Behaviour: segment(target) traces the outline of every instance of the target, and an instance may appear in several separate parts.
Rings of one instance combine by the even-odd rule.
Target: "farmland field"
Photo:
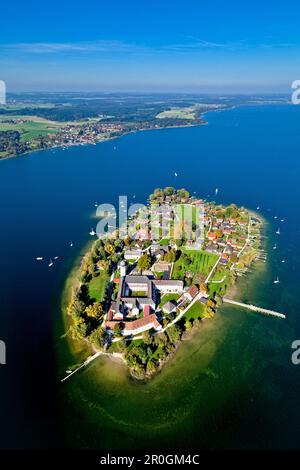
[[[200,273],[207,275],[217,260],[218,256],[214,254],[205,251],[191,250],[182,250],[191,258],[191,263],[187,264],[186,260],[181,257],[175,262],[173,272],[173,279],[182,279],[186,271],[192,272],[193,274]]]

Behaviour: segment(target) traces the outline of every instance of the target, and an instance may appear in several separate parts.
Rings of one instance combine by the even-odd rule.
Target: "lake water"
[[[142,132],[94,146],[42,152],[0,162],[0,197],[1,217],[0,248],[1,272],[0,297],[0,338],[7,344],[7,365],[0,367],[1,393],[1,448],[40,448],[63,447],[126,449],[173,448],[285,448],[299,447],[300,410],[298,405],[300,368],[291,364],[291,341],[300,338],[299,301],[300,258],[298,254],[300,183],[300,108],[287,105],[246,107],[207,114],[207,126]],[[284,312],[289,316],[285,321],[268,318],[235,308],[224,307],[183,345],[159,375],[146,385],[133,383],[123,365],[102,358],[61,386],[59,379],[66,368],[77,360],[70,352],[64,339],[60,303],[64,282],[76,257],[89,239],[88,231],[94,225],[94,202],[116,203],[119,195],[136,196],[135,202],[144,202],[155,187],[168,185],[184,187],[201,196],[213,195],[214,189],[219,188],[218,202],[227,203],[235,202],[254,210],[259,205],[268,223],[266,230],[269,259],[248,278],[240,281],[239,299]],[[60,256],[52,268],[48,268],[48,259]],[[40,264],[34,260],[43,255],[47,261]],[[278,274],[281,282],[278,286],[272,283]],[[280,224],[281,236],[274,234]],[[276,240],[279,249],[271,249]]]

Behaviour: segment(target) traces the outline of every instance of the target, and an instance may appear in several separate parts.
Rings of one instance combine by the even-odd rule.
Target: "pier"
[[[240,307],[245,308],[249,310],[267,315],[283,319],[286,319],[286,315],[272,310],[270,310],[256,306],[251,304],[247,304],[229,299],[225,298],[223,298],[223,302],[226,303],[234,305]]]

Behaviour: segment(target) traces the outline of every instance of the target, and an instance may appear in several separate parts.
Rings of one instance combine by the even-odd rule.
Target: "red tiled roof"
[[[155,328],[159,328],[161,326],[157,319],[156,314],[152,314],[150,315],[133,321],[125,322],[121,322],[121,323],[124,328],[125,332],[127,330],[136,330],[145,326],[153,324],[154,329]],[[115,326],[120,323],[120,321],[107,321],[106,324],[106,328],[108,328],[112,330],[114,330]]]
[[[150,316],[151,310],[151,309],[150,305],[145,305],[144,310],[144,317],[146,317]]]
[[[197,286],[196,285],[192,285],[188,290],[187,292],[189,293],[192,298],[193,298],[197,295],[199,291]]]
[[[158,321],[157,320],[156,314],[150,314],[152,315],[135,320],[131,322],[125,322],[125,330],[133,330],[138,329],[145,326],[150,324],[153,323],[154,327],[159,327],[160,325]]]

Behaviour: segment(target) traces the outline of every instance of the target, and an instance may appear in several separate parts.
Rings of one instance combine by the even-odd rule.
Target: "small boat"
[[[285,221],[285,220],[284,218],[279,221],[283,222]]]
[[[72,373],[72,370],[68,369],[69,370],[66,370],[67,375],[68,374]]]
[[[50,267],[54,264],[51,258],[48,265],[48,267]]]
[[[217,187],[215,190],[215,195],[218,195],[219,189]]]
[[[276,250],[277,249],[277,245],[276,244],[273,246],[273,250]]]
[[[286,261],[284,258],[281,262],[281,263],[285,263]]]
[[[174,176],[177,177],[179,175],[175,172],[174,171]]]
[[[43,257],[36,257],[37,262],[38,261],[42,261],[43,259]]]
[[[58,256],[56,256],[55,255],[54,260],[56,260],[60,257]]]
[[[98,207],[98,203],[96,201],[94,205],[96,207]]]
[[[277,278],[274,282],[273,280],[274,284],[279,284],[280,282],[278,276],[277,277]]]
[[[114,150],[118,149],[116,148],[118,147],[114,146]]]
[[[278,228],[278,230],[276,232],[277,235],[280,235],[280,228]]]
[[[71,240],[70,245],[70,247],[73,247],[73,242]]]
[[[274,216],[274,219],[277,219],[278,217],[279,216]]]
[[[257,206],[256,210],[260,210],[260,206]]]
[[[92,228],[90,232],[88,233],[92,236],[96,235],[96,233],[93,228]]]

